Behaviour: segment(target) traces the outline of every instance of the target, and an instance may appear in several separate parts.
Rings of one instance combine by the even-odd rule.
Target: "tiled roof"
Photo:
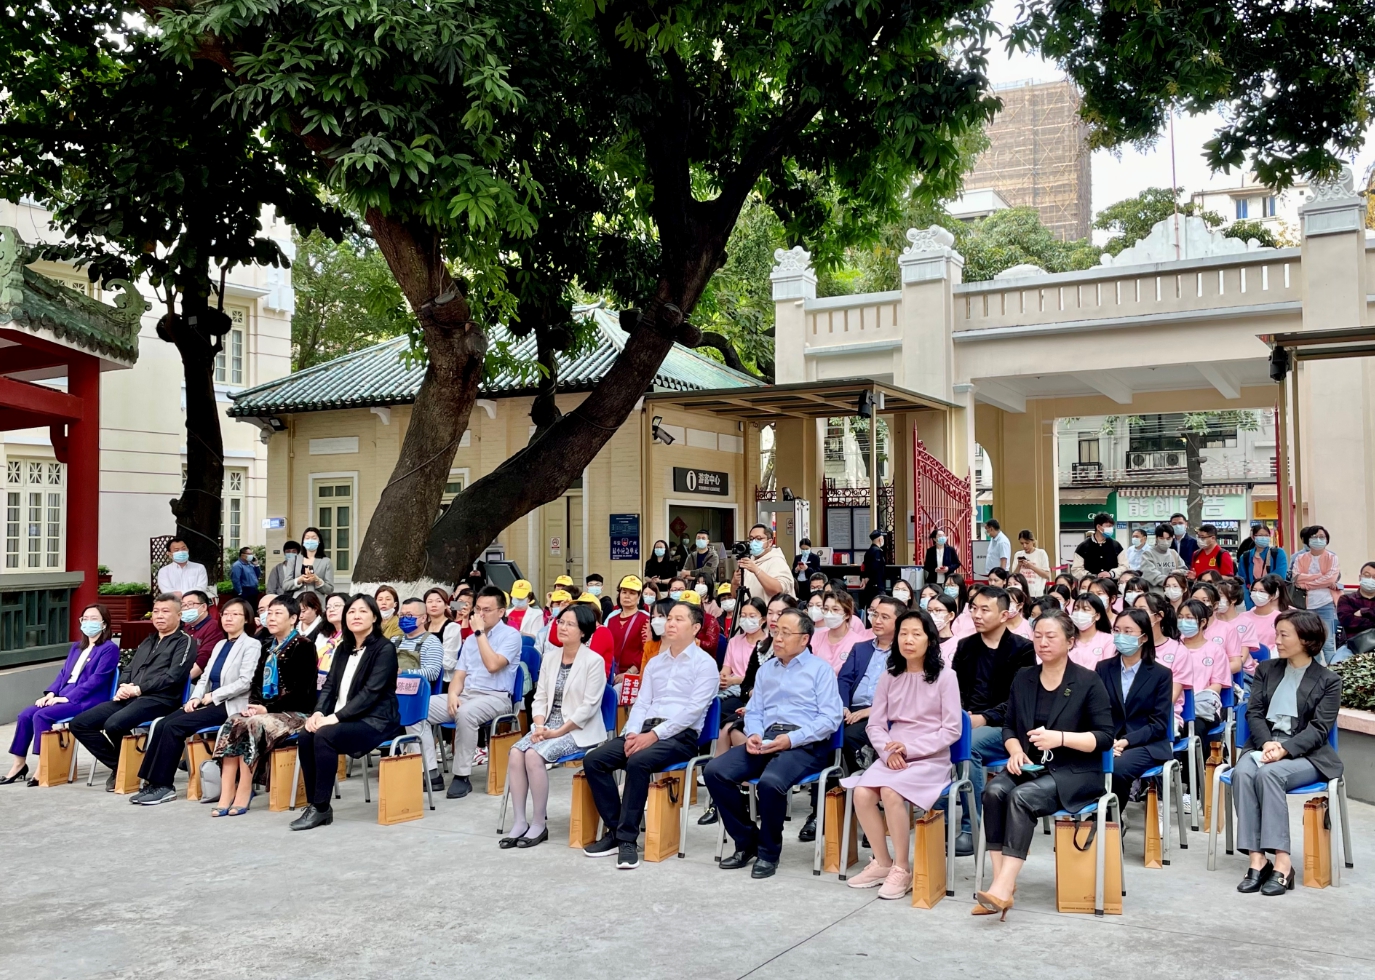
[[[255,417],[273,414],[413,403],[424,377],[426,366],[423,360],[408,362],[403,358],[409,343],[403,336],[235,394],[229,414],[236,417]],[[559,391],[588,391],[605,375],[624,346],[627,335],[621,330],[617,315],[599,306],[578,308],[574,314],[590,317],[596,329],[592,345],[573,357],[559,356]],[[761,385],[760,381],[692,350],[675,343],[653,380],[653,389],[685,391]],[[491,343],[510,342],[510,360],[525,369],[504,369],[483,383],[479,394],[489,398],[533,393],[537,387],[535,335],[514,339],[500,326],[488,331]]]

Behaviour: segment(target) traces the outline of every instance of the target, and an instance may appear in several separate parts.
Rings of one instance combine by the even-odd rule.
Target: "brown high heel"
[[[1014,898],[1004,900],[986,891],[977,891],[975,896],[980,908],[986,911],[982,913],[976,910],[974,914],[992,914],[996,911],[1000,913],[1000,921],[1005,920],[1007,911],[1013,907]]]

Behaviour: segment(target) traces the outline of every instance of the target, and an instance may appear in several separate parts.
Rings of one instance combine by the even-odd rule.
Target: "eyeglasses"
[[[780,628],[775,630],[775,636],[779,638],[793,636],[805,636],[806,634],[800,631],[785,630]]]

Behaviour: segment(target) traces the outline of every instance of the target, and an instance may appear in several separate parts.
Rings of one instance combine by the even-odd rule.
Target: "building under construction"
[[[1080,95],[1070,80],[1042,83],[1023,82],[994,87],[1004,106],[987,130],[991,146],[981,154],[964,184],[967,190],[992,188],[1012,207],[1032,206],[1039,210],[1042,222],[1064,241],[1088,237],[1091,223],[1091,158],[1086,142],[1089,127],[1079,118]]]

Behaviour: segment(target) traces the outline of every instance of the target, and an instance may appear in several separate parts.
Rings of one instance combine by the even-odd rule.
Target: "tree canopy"
[[[302,238],[298,236],[291,274],[296,306],[292,318],[292,370],[300,370],[415,330],[415,320],[376,245],[368,237],[354,233],[335,243],[317,231]]]

